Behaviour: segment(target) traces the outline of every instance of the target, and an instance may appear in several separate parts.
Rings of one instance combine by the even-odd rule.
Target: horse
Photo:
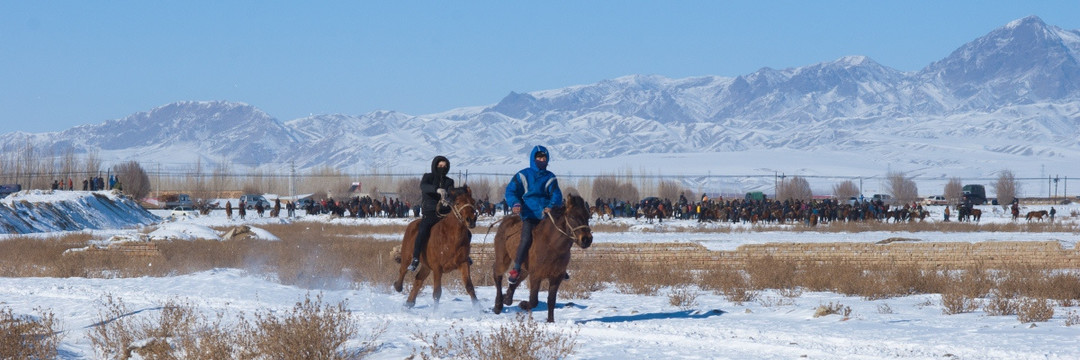
[[[467,292],[474,304],[478,302],[470,274],[471,229],[476,226],[477,215],[471,190],[467,186],[450,189],[447,195],[449,212],[432,227],[430,238],[420,258],[420,266],[416,271],[416,275],[405,305],[411,308],[428,275],[433,274],[433,296],[436,307],[441,296],[442,284],[442,275],[454,270],[459,270]],[[401,292],[404,278],[408,270],[408,261],[401,261],[401,254],[412,254],[416,235],[419,230],[420,218],[409,223],[406,229],[400,250],[393,259],[400,263],[398,279],[394,283],[395,291]]]
[[[1039,211],[1031,211],[1026,214],[1026,219],[1029,221],[1033,219],[1039,220],[1039,221],[1043,220],[1044,217],[1048,216],[1048,212],[1045,210],[1041,210]]]
[[[575,194],[567,198],[565,207],[552,209],[546,213],[544,219],[534,228],[533,241],[526,259],[522,265],[522,271],[517,283],[508,285],[505,296],[502,291],[502,279],[514,260],[520,240],[522,221],[518,215],[509,215],[502,218],[494,239],[495,253],[495,261],[493,267],[494,282],[497,290],[494,311],[497,314],[501,313],[504,305],[508,306],[513,303],[513,295],[517,287],[527,279],[529,283],[530,296],[528,302],[522,301],[519,305],[522,309],[530,310],[538,306],[538,296],[541,281],[548,280],[547,322],[554,322],[554,312],[557,294],[560,284],[566,277],[566,271],[571,255],[571,248],[575,243],[584,250],[592,244],[593,237],[589,225],[590,214],[584,200]]]

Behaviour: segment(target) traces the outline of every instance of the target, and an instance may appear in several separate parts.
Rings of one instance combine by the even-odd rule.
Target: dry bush
[[[762,258],[757,258],[749,261],[746,267],[746,271],[750,278],[750,284],[756,290],[760,290],[772,288],[779,289],[786,289],[794,287],[796,275],[796,263],[767,256]]]
[[[254,326],[241,316],[232,326],[224,326],[224,315],[220,312],[214,322],[209,322],[189,303],[171,300],[160,306],[133,312],[120,300],[107,295],[98,323],[88,335],[95,351],[103,358],[130,358],[134,356],[150,359],[350,359],[362,357],[374,351],[373,342],[385,331],[386,325],[377,327],[363,339],[367,345],[358,349],[340,350],[343,344],[357,334],[356,325],[351,320],[343,302],[335,306],[323,305],[321,295],[312,301],[310,295],[302,302],[298,302],[291,312],[279,317],[270,312],[257,313]]]
[[[695,280],[693,272],[686,267],[676,266],[672,264],[654,265],[632,262],[621,262],[615,265],[614,272],[620,291],[631,294],[650,295],[657,295],[660,289],[664,287],[676,287],[694,284]]]
[[[943,308],[942,311],[945,314],[950,315],[971,312],[979,308],[979,303],[977,299],[967,296],[962,292],[948,291],[941,294],[941,304]]]
[[[843,305],[840,303],[830,303],[826,305],[820,305],[817,307],[813,316],[815,318],[836,314],[840,315],[842,316],[841,320],[844,321],[849,320],[852,311],[850,307]]]
[[[887,304],[888,303],[878,304],[877,309],[879,314],[893,314],[894,312],[892,308]]]
[[[129,358],[135,354],[142,358],[163,359],[171,359],[180,358],[197,347],[195,333],[200,328],[201,319],[190,304],[170,301],[161,306],[144,310],[159,310],[156,320],[151,313],[137,314],[144,311],[132,311],[120,300],[107,295],[104,306],[99,315],[99,322],[93,325],[94,329],[88,335],[96,352],[104,358]]]
[[[672,289],[668,296],[670,304],[677,307],[682,310],[688,310],[698,306],[697,297],[697,293],[696,291],[685,286],[680,286]]]
[[[263,359],[349,359],[358,358],[373,351],[373,347],[369,346],[359,349],[345,351],[341,350],[345,342],[358,333],[357,324],[351,321],[345,302],[336,305],[324,304],[320,294],[312,301],[310,294],[301,302],[297,302],[291,311],[279,316],[270,311],[255,313],[256,319],[254,323],[253,344]],[[375,331],[374,339],[385,331],[386,324]]]
[[[996,316],[1013,315],[1017,313],[1018,305],[1015,300],[1007,296],[1001,294],[995,290],[989,300],[987,300],[983,307],[984,311],[989,315]]]
[[[1070,327],[1076,325],[1080,325],[1080,314],[1075,310],[1070,310],[1066,315],[1065,325]]]
[[[738,304],[755,300],[759,296],[759,292],[755,290],[751,287],[749,278],[742,271],[732,268],[721,266],[715,266],[704,271],[700,284],[700,288],[712,290],[717,294],[724,296],[729,301]]]
[[[833,262],[829,263],[816,263],[804,264],[796,274],[795,278],[795,282],[807,290],[812,291],[835,291],[846,284],[853,282],[862,271],[862,268],[846,262]]]
[[[1019,321],[1023,323],[1038,322],[1044,322],[1053,317],[1054,311],[1054,303],[1046,299],[1028,298],[1019,302],[1017,309],[1017,317]]]
[[[538,323],[521,312],[516,316],[516,320],[505,322],[495,329],[485,332],[468,332],[452,325],[445,333],[426,333],[420,330],[413,334],[415,338],[428,344],[426,350],[420,354],[421,358],[456,358],[484,360],[564,359],[573,355],[577,346],[576,340],[580,329],[575,329],[567,333],[553,330],[551,325]]]
[[[58,324],[52,311],[39,308],[35,309],[36,315],[22,315],[16,316],[10,308],[0,309],[0,359],[52,359],[57,358],[59,345],[63,335],[57,328]]]
[[[53,238],[40,238],[20,237],[7,239],[0,242],[0,276],[7,277],[64,277],[64,258],[63,253],[68,249],[85,247],[91,238],[91,234],[81,233],[72,233]]]

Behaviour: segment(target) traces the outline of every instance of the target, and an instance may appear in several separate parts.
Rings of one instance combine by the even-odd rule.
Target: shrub
[[[374,350],[370,347],[347,352],[339,351],[343,344],[357,333],[357,325],[350,321],[349,314],[344,302],[335,305],[323,304],[321,293],[313,302],[309,294],[302,302],[297,302],[291,311],[280,317],[269,311],[256,313],[256,319],[254,323],[253,343],[257,352],[267,359],[350,359],[359,357]],[[380,330],[375,330],[375,334],[381,334],[385,327]]]
[[[1003,295],[999,292],[995,291],[991,299],[986,302],[984,306],[984,311],[989,315],[993,316],[1014,315],[1017,311],[1017,303],[1012,299]]]
[[[941,294],[941,304],[943,308],[942,311],[945,314],[950,315],[971,312],[979,308],[978,300],[957,291],[948,291]]]
[[[55,316],[52,312],[39,308],[34,310],[40,315],[36,316],[16,316],[10,308],[0,309],[0,359],[53,359],[57,357],[59,344],[61,340],[60,332],[56,330]]]
[[[1018,320],[1023,323],[1036,322],[1044,322],[1053,317],[1054,311],[1054,307],[1052,302],[1046,299],[1032,299],[1030,298],[1020,302],[1017,311]]]
[[[414,333],[414,337],[428,344],[426,351],[420,354],[422,358],[459,358],[483,360],[554,359],[563,359],[573,354],[577,345],[576,340],[579,328],[567,333],[557,332],[549,329],[549,325],[537,323],[523,313],[519,313],[514,321],[505,322],[497,328],[485,333],[468,333],[464,330],[453,326],[444,333],[427,334],[421,331]]]
[[[1067,314],[1065,322],[1065,325],[1068,326],[1080,325],[1080,313],[1079,313],[1075,310],[1070,310]]]
[[[682,310],[688,310],[698,306],[697,297],[697,292],[686,287],[677,287],[668,294],[670,304],[677,307]]]
[[[830,303],[826,305],[821,305],[816,309],[814,314],[814,318],[836,314],[842,315],[842,321],[850,319],[851,311],[851,307],[843,305],[839,303]]]

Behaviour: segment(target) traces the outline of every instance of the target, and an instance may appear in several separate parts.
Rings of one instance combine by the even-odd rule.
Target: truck
[[[164,204],[164,209],[174,209],[178,207],[192,208],[194,207],[194,203],[191,199],[189,194],[170,194],[164,196],[165,203]]]
[[[4,184],[0,186],[0,198],[5,197],[13,193],[21,191],[21,184]]]
[[[963,202],[969,202],[976,205],[980,205],[985,204],[987,200],[986,195],[985,188],[983,185],[975,184],[970,184],[962,187]]]
[[[754,192],[749,192],[745,194],[745,199],[749,201],[762,201],[766,200],[766,197],[764,193],[760,191],[752,191]]]

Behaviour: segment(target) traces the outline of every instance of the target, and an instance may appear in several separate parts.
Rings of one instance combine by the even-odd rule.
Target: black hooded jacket
[[[454,181],[450,178],[446,176],[449,172],[449,160],[445,157],[440,155],[435,157],[432,161],[431,166],[431,172],[424,174],[420,182],[421,196],[421,212],[435,212],[437,208],[437,204],[440,199],[440,195],[435,191],[440,188],[447,190],[447,192],[454,187]],[[448,166],[442,173],[436,165],[441,161],[446,161]]]

